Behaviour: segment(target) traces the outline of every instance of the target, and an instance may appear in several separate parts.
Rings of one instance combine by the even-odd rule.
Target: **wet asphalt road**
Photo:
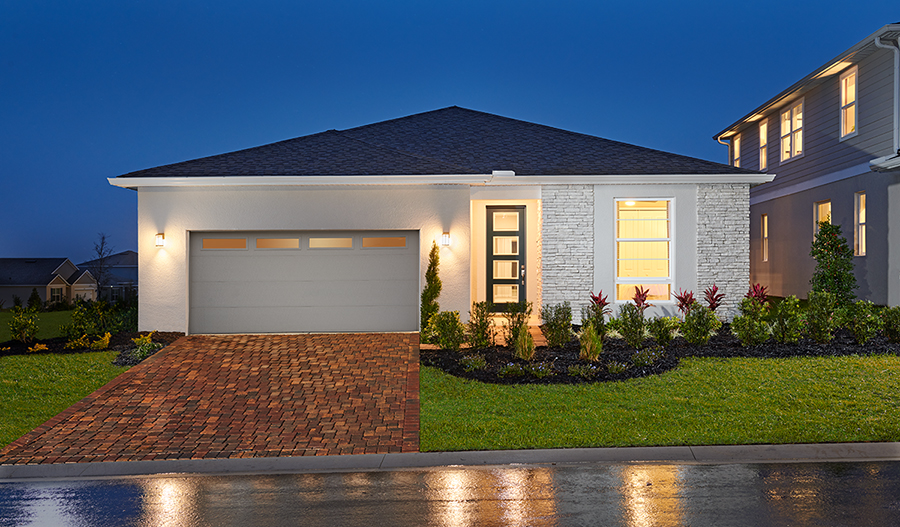
[[[453,468],[353,473],[245,476],[160,476],[83,480],[0,482],[0,526],[205,526],[306,525],[351,526],[396,525],[437,526],[500,525],[545,526],[591,525],[616,526],[760,526],[799,525],[863,527],[900,525],[900,462],[856,463],[696,465],[645,464]]]

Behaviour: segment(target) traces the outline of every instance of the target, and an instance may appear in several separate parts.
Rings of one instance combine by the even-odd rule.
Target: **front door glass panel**
[[[487,258],[487,300],[493,303],[495,311],[505,311],[509,304],[525,301],[525,273],[526,254],[524,242],[525,238],[525,206],[488,206],[486,222]]]

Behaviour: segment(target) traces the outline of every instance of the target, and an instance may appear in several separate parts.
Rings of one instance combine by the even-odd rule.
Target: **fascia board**
[[[746,174],[684,174],[606,175],[552,176],[527,176],[495,177],[490,181],[489,185],[519,185],[528,184],[543,185],[566,184],[686,184],[709,183],[742,183],[759,184],[772,181],[776,175],[761,173],[757,174],[750,173]]]

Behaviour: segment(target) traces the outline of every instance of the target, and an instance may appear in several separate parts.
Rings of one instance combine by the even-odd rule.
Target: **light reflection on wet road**
[[[192,526],[317,525],[340,526],[402,525],[432,526],[505,525],[549,526],[564,525],[644,526],[845,525],[900,525],[900,462],[866,463],[719,465],[587,465],[569,466],[456,468],[355,473],[249,476],[187,477],[159,476],[94,480],[0,483],[0,526],[38,525],[43,526]]]

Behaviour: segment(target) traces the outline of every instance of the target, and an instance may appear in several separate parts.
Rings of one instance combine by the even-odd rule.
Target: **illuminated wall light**
[[[441,246],[445,247],[449,247],[451,243],[450,233],[448,232],[444,232],[441,237]]]
[[[165,238],[164,233],[157,233],[155,239],[155,243],[156,247],[163,247],[165,244]]]

